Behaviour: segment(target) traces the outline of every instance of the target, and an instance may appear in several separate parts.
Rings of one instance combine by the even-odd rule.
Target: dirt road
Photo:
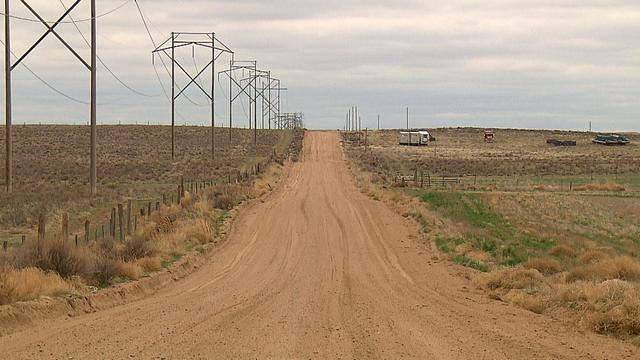
[[[20,332],[0,338],[0,358],[15,359],[45,358],[66,359],[118,359],[131,358],[154,359],[259,359],[401,359],[612,359],[637,358],[638,350],[620,342],[589,333],[580,333],[550,319],[489,299],[458,273],[462,270],[453,264],[432,261],[432,252],[412,235],[418,228],[380,203],[363,195],[358,191],[343,158],[336,133],[309,133],[306,139],[303,159],[291,168],[287,178],[266,200],[244,210],[230,237],[216,252],[213,261],[185,279],[175,283],[149,298],[105,311],[73,318],[42,322]]]

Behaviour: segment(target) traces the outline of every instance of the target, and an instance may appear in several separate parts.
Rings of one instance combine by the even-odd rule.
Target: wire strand
[[[150,30],[149,25],[153,26],[149,18],[145,16],[137,0],[134,0],[140,16],[147,33],[154,47],[157,48],[157,44],[153,37]],[[157,57],[159,58],[167,74],[171,77],[171,73],[168,68],[161,54]],[[208,105],[203,105],[195,102],[185,93],[182,95],[191,103],[196,106],[203,107]],[[175,80],[172,79],[174,85],[180,87]]]
[[[129,3],[132,0],[125,0],[124,2],[111,10],[101,14],[89,18],[76,20],[75,22],[86,22],[107,16],[119,10]],[[36,23],[41,23],[40,19],[36,19],[12,15],[8,16],[13,19]],[[75,21],[60,21],[58,23],[62,24],[66,24],[74,22]],[[56,23],[56,21],[45,20],[48,24]],[[0,12],[0,16],[6,16],[5,12]]]
[[[118,82],[124,87],[133,93],[140,96],[152,98],[152,97],[156,97],[159,95],[149,95],[139,91],[133,88],[127,84],[117,76],[103,60],[97,54],[96,57],[102,65],[116,80]],[[91,44],[80,29],[78,25],[74,20],[71,14],[69,14],[69,19],[70,17],[72,23],[88,47],[91,47]],[[65,11],[69,9],[67,7],[64,3],[63,0],[59,0],[60,4],[64,7]]]
[[[23,61],[20,64],[37,79],[41,82],[47,87],[51,90],[64,97],[72,101],[85,105],[89,105],[89,103],[85,101],[76,98],[67,94],[56,88],[41,77],[36,73]],[[18,57],[10,50],[11,55],[18,60]],[[1,44],[6,47],[5,42],[0,39]]]

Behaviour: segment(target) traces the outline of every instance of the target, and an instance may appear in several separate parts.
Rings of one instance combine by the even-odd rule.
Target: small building
[[[399,135],[399,144],[407,146],[428,146],[431,138],[429,132],[425,131],[401,131]]]

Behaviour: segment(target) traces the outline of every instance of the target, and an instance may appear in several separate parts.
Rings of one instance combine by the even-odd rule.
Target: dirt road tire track
[[[465,270],[445,262],[432,262],[429,248],[415,239],[416,225],[394,213],[382,203],[362,195],[357,188],[344,160],[337,133],[313,132],[307,134],[302,160],[290,169],[289,175],[266,200],[243,211],[230,236],[211,261],[190,276],[167,287],[152,297],[104,311],[75,318],[43,321],[21,331],[0,338],[0,359],[119,359],[132,357],[146,359],[245,359],[258,358],[281,359],[400,359],[613,359],[638,358],[637,349],[618,341],[589,333],[581,333],[556,321],[489,299],[458,273]]]

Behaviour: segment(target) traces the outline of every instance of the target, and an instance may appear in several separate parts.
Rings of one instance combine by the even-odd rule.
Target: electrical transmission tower
[[[232,59],[228,70],[219,72],[219,74],[226,74],[229,78],[229,110],[230,144],[232,140],[231,128],[232,129],[233,104],[242,94],[247,95],[249,102],[249,111],[248,115],[249,125],[249,129],[254,128],[254,143],[257,143],[257,102],[258,94],[257,79],[262,76],[266,76],[270,73],[257,69],[257,61],[237,61]],[[242,77],[237,81],[236,73],[242,74]],[[248,77],[244,77],[244,73],[248,73]],[[234,84],[237,89],[237,94],[234,88]]]
[[[280,91],[288,89],[280,87],[280,80],[272,77],[270,71],[258,71],[255,76],[256,80],[252,82],[250,78],[245,78],[240,80],[240,83],[248,82],[249,88],[253,90],[256,98],[253,100],[257,102],[258,97],[262,99],[261,115],[262,117],[262,129],[265,129],[265,116],[267,117],[269,130],[272,124],[276,124],[276,120],[280,114]],[[260,80],[260,84],[256,81]]]
[[[96,101],[97,73],[96,64],[97,55],[96,48],[96,0],[90,0],[91,25],[90,58],[89,63],[81,56],[74,49],[55,29],[68,17],[73,21],[70,14],[83,0],[76,0],[55,22],[49,23],[25,0],[19,0],[44,26],[46,30],[25,53],[12,63],[11,36],[10,18],[11,20],[10,0],[5,0],[5,90],[6,142],[6,189],[9,193],[13,191],[13,163],[12,128],[12,71],[28,57],[49,34],[54,36],[90,71],[91,93],[90,111],[91,137],[90,164],[90,184],[92,197],[97,193],[97,150],[96,146],[97,134],[96,116],[97,112]]]
[[[284,113],[279,116],[278,121],[278,125],[280,129],[300,129],[304,127],[304,114],[300,112],[294,113]]]
[[[175,159],[175,130],[176,100],[188,89],[194,86],[200,90],[210,101],[211,107],[211,147],[212,157],[215,158],[215,62],[224,54],[229,54],[233,57],[233,51],[218,39],[213,32],[209,33],[187,32],[172,32],[171,37],[159,45],[152,51],[154,62],[156,53],[160,56],[165,55],[171,62],[172,93],[171,98],[171,151],[172,159]],[[200,70],[196,69],[197,73],[193,76],[176,58],[176,50],[191,46],[192,56],[195,60],[195,48],[199,47],[207,49],[211,51],[211,61]],[[198,80],[210,66],[211,70],[211,88],[206,90]],[[177,89],[176,82],[176,66],[190,81],[181,89]]]

